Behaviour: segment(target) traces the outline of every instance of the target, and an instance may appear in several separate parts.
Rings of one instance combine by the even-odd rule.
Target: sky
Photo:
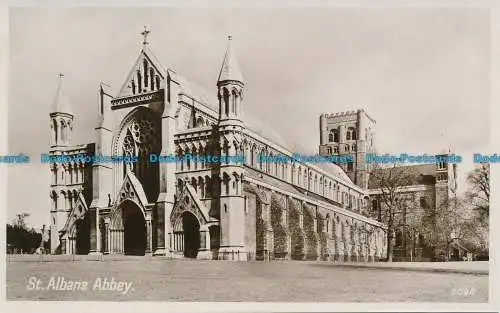
[[[244,111],[263,123],[269,124],[286,139],[291,138],[314,154],[319,150],[319,115],[363,108],[377,122],[376,144],[378,152],[393,153],[433,154],[449,148],[465,158],[459,169],[459,190],[466,190],[464,176],[472,167],[472,153],[489,152],[489,86],[490,54],[489,15],[487,9],[469,8],[363,8],[359,7],[299,8],[270,7],[252,8],[185,8],[165,7],[157,8],[10,8],[10,41],[8,125],[9,154],[25,153],[31,156],[32,164],[8,165],[8,204],[7,221],[11,221],[20,212],[30,213],[27,223],[36,227],[49,222],[49,172],[47,164],[40,164],[39,155],[49,150],[49,112],[55,96],[59,72],[65,74],[65,93],[71,102],[75,116],[73,144],[92,143],[97,119],[97,88],[100,82],[105,82],[118,92],[140,51],[144,25],[151,30],[148,39],[150,48],[165,67],[173,69],[210,92],[216,93],[216,82],[226,47],[227,35],[231,35],[245,81]]]

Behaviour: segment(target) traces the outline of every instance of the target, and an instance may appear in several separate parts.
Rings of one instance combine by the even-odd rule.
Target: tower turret
[[[70,146],[73,126],[73,121],[74,117],[70,103],[67,97],[64,95],[63,88],[64,75],[59,73],[59,84],[54,102],[51,108],[50,118],[51,136],[51,147],[66,147]]]
[[[220,72],[217,83],[219,104],[219,117],[221,124],[225,121],[232,120],[235,122],[242,122],[242,104],[244,84],[243,78],[232,44],[232,37],[228,35],[228,43],[222,66]]]
[[[246,203],[243,191],[243,162],[229,161],[229,157],[233,157],[242,154],[243,133],[242,104],[244,81],[232,45],[232,39],[229,35],[227,47],[217,84],[218,89],[219,109],[218,142],[220,155],[222,160],[219,169],[220,191],[220,247],[219,252],[222,258],[228,252],[245,252],[245,207]]]

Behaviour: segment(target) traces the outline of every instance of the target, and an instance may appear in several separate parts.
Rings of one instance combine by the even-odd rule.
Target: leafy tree
[[[28,230],[25,226],[13,225],[7,224],[7,243],[12,249],[21,250],[24,252],[31,253],[37,248],[39,247],[42,239],[42,234],[38,233],[33,229]]]

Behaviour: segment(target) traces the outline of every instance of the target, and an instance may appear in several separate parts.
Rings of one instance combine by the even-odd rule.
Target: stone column
[[[211,259],[210,234],[208,226],[206,224],[200,226],[200,248],[197,257],[199,259]]]
[[[106,218],[104,221],[105,229],[105,239],[104,252],[105,254],[109,254],[110,252],[110,233],[109,222],[109,218]]]
[[[100,247],[98,240],[98,208],[91,208],[89,209],[90,229],[90,253],[88,254],[94,254],[99,253],[99,245]]]
[[[154,209],[155,211],[155,226],[154,233],[156,237],[156,246],[154,251],[154,255],[164,255],[165,253],[165,219],[164,221],[165,215],[165,207],[157,204]]]
[[[147,214],[146,217],[146,236],[147,240],[146,247],[146,251],[144,251],[148,254],[152,252],[152,233],[151,218],[150,214]]]
[[[316,256],[317,254],[316,260],[320,260],[321,258],[321,248],[320,237],[318,231],[318,220],[317,215],[315,215],[313,221],[313,226],[314,234],[316,242]]]
[[[286,254],[287,252],[286,258],[287,260],[291,260],[291,251],[292,253],[291,246],[291,235],[289,229],[289,223],[288,216],[290,208],[289,207],[289,201],[291,201],[291,197],[290,196],[286,196],[282,213],[282,221],[286,236]]]

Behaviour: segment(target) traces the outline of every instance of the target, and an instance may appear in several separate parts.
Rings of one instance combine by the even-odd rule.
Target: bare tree
[[[392,262],[393,258],[394,240],[395,229],[401,225],[405,219],[398,218],[398,216],[404,216],[408,209],[410,203],[408,197],[404,195],[404,187],[412,185],[417,177],[411,168],[397,163],[395,163],[387,167],[383,167],[375,164],[370,173],[370,179],[373,183],[374,187],[377,191],[377,198],[380,203],[378,213],[381,220],[387,224],[387,262]]]
[[[477,211],[483,222],[488,220],[489,216],[490,187],[490,168],[489,164],[481,163],[473,170],[469,173],[467,177],[467,181],[470,185],[470,189],[466,193],[466,197],[470,202],[474,209]]]

